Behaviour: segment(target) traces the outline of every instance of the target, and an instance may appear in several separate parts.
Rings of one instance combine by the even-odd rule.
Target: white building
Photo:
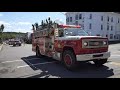
[[[112,12],[67,12],[66,15],[66,24],[71,25],[82,25],[82,28],[86,31],[92,35],[100,36],[105,37],[109,37],[107,38],[111,41],[120,40],[120,14]]]

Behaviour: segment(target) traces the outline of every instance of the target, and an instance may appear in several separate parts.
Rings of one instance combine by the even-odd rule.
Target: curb
[[[0,46],[0,52],[2,50],[3,44]]]

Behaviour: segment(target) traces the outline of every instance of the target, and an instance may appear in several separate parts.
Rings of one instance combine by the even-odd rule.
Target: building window
[[[70,22],[72,22],[72,17],[70,17]]]
[[[76,21],[75,24],[78,25],[78,21]]]
[[[101,16],[101,21],[103,21],[103,16]]]
[[[110,39],[113,39],[113,34],[110,34]]]
[[[109,23],[109,17],[108,15],[107,20]]]
[[[69,18],[68,16],[67,22],[69,22]]]
[[[100,34],[96,34],[96,36],[100,36]]]
[[[84,31],[84,24],[82,24],[82,28]]]
[[[90,19],[92,19],[92,14],[90,14]]]
[[[111,19],[111,22],[113,22],[113,16]]]
[[[103,25],[101,25],[101,30],[103,30]]]
[[[89,27],[89,29],[92,29],[92,24],[90,22]]]
[[[117,34],[117,39],[119,39],[118,35]]]
[[[114,35],[114,39],[116,39],[116,35]]]
[[[109,25],[107,25],[107,30],[109,30]]]
[[[82,14],[79,14],[79,19],[82,19]]]
[[[78,20],[78,13],[75,17],[76,20]]]
[[[108,37],[108,35],[105,36]]]
[[[119,20],[118,18],[118,22],[119,24]]]
[[[113,26],[111,26],[111,32],[113,30]]]

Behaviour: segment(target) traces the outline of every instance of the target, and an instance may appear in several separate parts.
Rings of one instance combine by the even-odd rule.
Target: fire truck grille
[[[109,45],[106,44],[105,46],[104,41],[107,41],[104,39],[83,39],[82,42],[82,48],[92,48],[90,49],[94,48],[107,47]],[[87,45],[84,44],[87,42]]]
[[[103,46],[103,41],[89,41],[89,46]]]

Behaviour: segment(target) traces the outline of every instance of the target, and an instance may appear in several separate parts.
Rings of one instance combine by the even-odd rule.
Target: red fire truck
[[[39,57],[45,56],[52,57],[52,58],[60,61],[63,62],[67,69],[71,70],[76,68],[78,64],[78,62],[83,61],[93,61],[97,66],[101,66],[105,63],[106,63],[108,59],[110,56],[110,52],[108,52],[108,38],[104,38],[99,36],[91,36],[83,30],[82,29],[80,26],[72,25],[60,25],[56,24],[51,27],[47,28],[49,27],[39,29],[39,28],[36,30],[32,30],[34,31],[32,37],[32,51],[36,52],[36,56]]]

